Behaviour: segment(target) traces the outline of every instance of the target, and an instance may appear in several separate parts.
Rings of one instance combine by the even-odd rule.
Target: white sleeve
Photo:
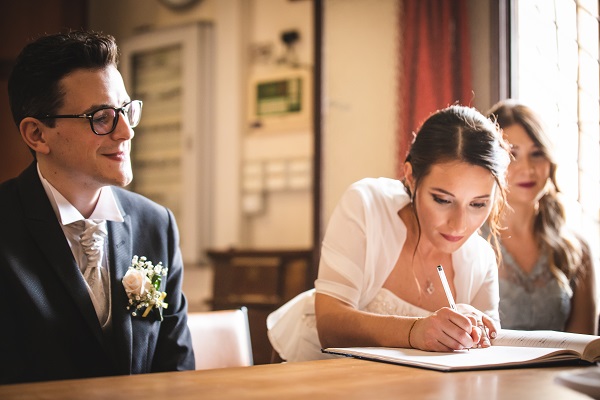
[[[492,249],[489,247],[484,259],[481,264],[485,273],[480,286],[477,291],[473,291],[473,296],[471,303],[473,306],[483,312],[496,321],[498,325],[500,324],[499,311],[499,292],[498,271],[498,267],[495,255]]]
[[[366,254],[365,204],[363,198],[364,194],[355,183],[346,190],[331,216],[322,245],[318,277],[315,283],[317,292],[329,295],[347,303],[358,309],[363,279]]]
[[[495,254],[490,244],[476,233],[453,255],[453,260],[455,275],[454,282],[457,293],[457,302],[469,304],[486,314],[499,323],[499,297],[498,268]]]

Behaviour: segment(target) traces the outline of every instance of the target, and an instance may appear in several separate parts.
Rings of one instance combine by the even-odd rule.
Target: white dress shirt
[[[80,237],[84,230],[69,224],[85,219],[77,209],[55,188],[43,177],[38,164],[37,168],[40,179],[54,211],[60,223],[63,231],[82,274],[82,276],[87,263],[87,258],[83,249],[80,243]],[[124,222],[124,219],[118,207],[110,186],[106,186],[101,189],[98,201],[94,210],[88,219]],[[104,248],[102,264],[102,280],[107,292],[105,294],[109,298],[108,307],[108,314],[102,324],[104,330],[110,325],[111,317],[110,308],[111,310],[110,282],[108,248],[108,237],[104,243]],[[91,295],[91,288],[86,284],[88,291]]]

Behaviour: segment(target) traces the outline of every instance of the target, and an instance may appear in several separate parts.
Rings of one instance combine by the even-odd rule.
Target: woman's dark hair
[[[443,163],[455,161],[464,162],[471,165],[483,167],[491,173],[498,185],[489,219],[490,231],[490,238],[498,251],[497,238],[499,227],[499,217],[506,200],[506,174],[510,159],[508,147],[501,134],[497,125],[473,108],[457,105],[453,105],[432,114],[422,125],[417,132],[405,162],[411,163],[414,186],[412,194],[408,185],[404,182],[412,199],[418,195],[418,188],[423,179],[429,174],[433,165]]]
[[[495,104],[488,113],[490,117],[496,120],[500,128],[506,128],[512,125],[520,125],[550,163],[550,171],[545,193],[539,201],[537,214],[534,220],[534,236],[541,251],[547,251],[551,271],[560,284],[569,289],[569,282],[585,271],[584,260],[590,259],[589,249],[585,243],[571,231],[567,229],[565,209],[558,196],[560,192],[556,178],[557,165],[552,152],[552,146],[542,119],[533,109],[515,100],[509,99]]]
[[[62,78],[77,69],[101,69],[118,63],[118,49],[114,37],[94,32],[74,31],[67,33],[61,33],[41,37],[25,46],[17,58],[8,80],[8,92],[10,105],[14,121],[18,127],[24,118],[30,116],[53,114],[62,106],[64,95],[60,83]],[[54,126],[55,120],[43,120],[49,126]]]

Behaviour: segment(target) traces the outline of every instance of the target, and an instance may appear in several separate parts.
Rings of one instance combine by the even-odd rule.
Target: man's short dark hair
[[[64,95],[59,83],[63,77],[77,69],[102,69],[118,63],[119,52],[114,37],[97,32],[73,31],[68,33],[60,33],[41,37],[25,46],[17,58],[8,81],[8,89],[9,101],[14,121],[18,127],[25,117],[32,116],[54,114],[63,105]],[[54,120],[43,120],[49,126],[54,126]]]

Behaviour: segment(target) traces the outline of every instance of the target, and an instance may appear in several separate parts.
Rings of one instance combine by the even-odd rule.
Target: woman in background
[[[270,314],[267,320],[268,334],[274,348],[285,361],[297,361],[324,358],[321,347],[377,346],[415,348],[432,351],[447,351],[491,346],[487,334],[494,337],[499,326],[498,305],[499,300],[496,256],[491,245],[476,233],[486,220],[496,221],[505,199],[505,176],[509,161],[508,149],[496,125],[471,107],[452,106],[432,114],[419,129],[404,166],[404,180],[367,178],[352,184],[344,194],[332,215],[323,241],[318,276],[314,289],[301,294]],[[458,305],[458,310],[450,309],[437,269],[437,265],[443,265],[452,294]]]
[[[589,247],[583,239],[567,226],[564,207],[558,196],[559,191],[556,180],[557,165],[551,153],[551,146],[540,118],[528,107],[513,100],[506,100],[495,105],[488,113],[491,119],[497,121],[510,145],[513,158],[508,170],[508,204],[501,216],[500,246],[502,255],[499,273],[500,291],[500,317],[503,328],[530,330],[555,330],[589,334],[597,334],[598,317],[596,299],[594,269]]]

